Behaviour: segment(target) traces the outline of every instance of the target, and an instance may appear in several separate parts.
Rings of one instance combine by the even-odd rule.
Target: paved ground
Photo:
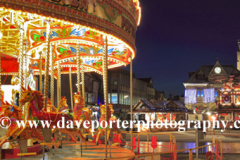
[[[89,160],[94,158],[98,158],[98,160],[102,160],[104,158],[105,154],[105,145],[103,144],[101,144],[97,146],[95,144],[88,142],[87,142],[85,146],[85,142],[83,143],[82,150],[82,157],[81,155],[80,142],[76,142],[78,143],[67,143],[63,144],[63,148],[61,149],[57,149],[57,148],[52,151],[45,153],[45,155],[44,160],[62,160],[66,159],[73,160],[83,160],[87,159]],[[112,146],[111,149],[111,157],[114,158],[130,156],[134,156],[135,154],[129,150],[125,148],[121,148],[114,146]],[[25,157],[26,158],[22,158],[22,160],[43,160],[43,156],[41,153],[41,155]],[[18,159],[8,159],[11,160],[20,160],[20,158],[16,158]],[[129,159],[121,158],[121,160],[127,160]],[[109,152],[109,147],[108,150]],[[54,152],[54,156],[53,154]]]
[[[184,132],[162,132],[158,135],[156,134],[158,145],[164,145],[162,146],[158,146],[154,151],[155,153],[158,152],[168,151],[169,149],[165,147],[169,145],[169,135],[166,133],[172,133],[176,137],[177,145],[177,149],[195,148],[196,144],[195,143],[195,130],[191,130]],[[223,160],[240,160],[240,131],[232,130],[231,129],[230,133],[221,133],[220,131],[216,131],[214,136],[222,140],[223,144]],[[63,149],[54,149],[54,157],[50,151],[45,154],[45,160],[70,159],[80,159],[80,151],[79,144],[73,145],[64,146]],[[89,148],[86,151],[84,148],[84,157],[81,159],[85,159],[86,155],[87,155],[93,158],[101,157],[101,159],[104,155],[103,150],[104,152],[104,145],[96,150],[93,150]],[[148,136],[144,135],[141,138],[141,144],[146,147],[140,148],[139,153],[147,153],[148,151],[146,140]],[[211,143],[212,139],[212,135],[207,134],[207,136],[202,140],[200,140],[200,145],[205,145]],[[178,153],[178,160],[189,160],[188,153]],[[112,149],[113,153],[117,156],[125,155],[124,148],[116,150]],[[199,158],[206,159],[206,153],[207,149],[206,148],[202,150],[199,150],[200,154],[199,153]],[[24,158],[24,160],[42,160],[42,155],[32,157]],[[124,140],[130,141],[130,135],[124,135]],[[148,133],[150,142],[151,141],[152,133]],[[154,152],[150,146],[149,153]],[[168,157],[168,155],[161,155],[164,157]],[[138,152],[138,149],[136,147],[135,152]],[[196,156],[194,153],[193,155],[194,159]],[[93,145],[90,142],[89,145]],[[127,148],[128,146],[124,147]]]

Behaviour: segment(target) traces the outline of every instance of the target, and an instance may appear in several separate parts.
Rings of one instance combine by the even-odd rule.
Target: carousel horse
[[[108,125],[108,126],[104,123],[102,125],[104,128],[103,128],[100,126],[96,132],[96,145],[98,145],[98,142],[101,136],[105,136],[103,135],[107,134],[107,142],[109,139],[111,134],[116,133],[114,134],[118,134],[121,139],[123,139],[122,136],[121,132],[117,127],[117,125],[116,120],[117,120],[115,116],[112,116],[113,112],[114,114],[113,106],[112,104],[108,105],[107,110],[107,115],[106,115],[105,114],[105,105],[101,105],[100,103],[100,108],[101,116],[99,120],[99,123],[100,125],[103,120],[104,122],[106,117],[107,116],[107,124],[109,124],[110,124],[110,121],[112,121],[112,127],[111,129],[109,125]],[[105,129],[107,127],[107,133],[106,134]]]
[[[4,103],[2,107],[2,111],[0,115],[0,118],[7,117],[11,120],[11,122],[5,121],[0,123],[6,123],[3,125],[9,125],[8,129],[7,127],[7,131],[6,135],[0,138],[0,146],[1,148],[3,144],[7,142],[12,142],[17,140],[18,139],[17,136],[20,131],[21,129],[22,131],[22,126],[20,129],[18,126],[16,121],[19,120],[24,120],[24,117],[22,111],[18,106],[12,105],[11,105],[7,102],[5,103]],[[43,136],[41,130],[35,129],[37,130],[34,130],[30,128],[26,128],[21,137],[21,139],[34,139],[37,141],[43,141]]]
[[[52,111],[55,112],[68,112],[68,108],[67,101],[66,97],[61,97],[61,99],[58,105],[58,108],[54,108],[56,107],[52,106]]]
[[[47,121],[51,121],[49,128],[53,129],[56,128],[61,132],[65,134],[69,134],[72,138],[73,140],[77,141],[76,135],[80,136],[81,139],[86,140],[85,138],[79,129],[74,125],[73,127],[58,128],[56,127],[60,127],[57,124],[58,121],[62,120],[62,117],[64,117],[66,122],[68,121],[73,122],[73,118],[71,114],[67,113],[59,112],[48,112],[44,110],[44,104],[43,106],[44,101],[43,96],[40,91],[32,91],[30,87],[28,87],[28,89],[23,88],[23,91],[21,99],[19,101],[22,105],[28,103],[27,106],[27,112],[26,117],[27,115],[27,120],[36,121],[43,120]],[[44,128],[40,125],[38,125],[37,129],[42,129]],[[24,130],[22,130],[21,132],[20,130],[19,136],[21,135]]]
[[[78,93],[74,95],[74,102],[73,119],[81,122],[82,122],[80,128],[82,128],[83,129],[85,133],[89,133],[93,134],[93,132],[91,130],[91,118],[92,120],[91,112],[90,108],[86,108],[82,107],[84,106],[84,101],[82,97],[81,97],[79,93]],[[87,128],[85,128],[83,127],[83,123],[84,121],[88,121],[90,122],[88,126],[87,124]]]

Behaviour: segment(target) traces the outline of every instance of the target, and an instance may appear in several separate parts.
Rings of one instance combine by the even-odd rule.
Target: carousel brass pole
[[[108,42],[107,37],[106,35],[105,44],[103,48],[103,67],[102,65],[103,69],[103,79],[104,95],[105,111],[105,120],[107,124],[107,115],[108,99],[108,69],[107,62],[108,54],[107,56],[108,46]],[[104,127],[106,127],[105,130],[105,158],[107,158],[107,126]]]
[[[84,77],[83,64],[81,64],[81,70],[82,84],[82,96],[84,101],[83,104],[84,106],[82,107],[85,107],[85,82]]]
[[[23,56],[23,66],[24,66],[23,69],[23,70],[24,84],[22,85],[26,88],[28,88],[27,84],[28,84],[26,80],[27,80],[27,68],[25,68],[24,67],[26,67],[26,53],[24,53]],[[25,47],[25,49],[26,49],[26,48]]]
[[[1,103],[2,97],[1,84],[1,52],[0,55],[0,108],[2,106]]]
[[[27,72],[28,67],[27,64],[28,64],[27,61],[27,55],[28,43],[26,39],[25,51],[24,52],[23,58],[24,56],[24,64],[23,64],[25,68],[24,70],[25,84],[25,88],[29,87],[27,85],[27,80],[26,82],[28,70]]]
[[[72,85],[72,78],[71,71],[71,67],[69,67],[69,77],[70,91],[71,104],[71,108],[73,111],[73,98]]]
[[[79,43],[77,43],[77,90],[80,95],[81,95],[81,83],[80,85],[81,81],[80,77],[81,79],[80,75],[81,77],[81,67],[80,69],[81,65],[81,60],[80,53],[79,48],[80,50],[79,46],[80,48]]]
[[[47,38],[47,51],[45,57],[45,72],[44,87],[45,87],[44,90],[44,99],[45,99],[44,103],[44,107],[46,110],[48,95],[49,79],[49,64],[50,50],[51,46],[50,48],[50,25],[48,22],[47,26],[48,24],[47,28],[47,32],[46,36],[47,34],[46,40]]]
[[[24,33],[23,29],[20,28],[20,44],[19,59],[19,75],[20,83],[19,96],[19,100],[22,96],[22,94],[23,88],[22,90],[23,86],[23,80],[24,82],[23,77],[23,45],[24,47],[23,40],[23,31]],[[23,105],[19,104],[19,107],[22,108],[22,106]]]
[[[51,108],[53,108],[54,104],[54,57],[53,46],[51,46],[51,52],[50,50],[51,58]]]
[[[57,91],[58,104],[60,102],[61,98],[61,73],[60,60],[57,64],[57,69],[58,73],[57,76],[58,74],[57,81],[57,89],[58,93]]]
[[[132,109],[133,101],[132,103],[133,99],[133,79],[132,64],[132,60],[131,58],[130,67],[130,103],[131,117],[131,123],[133,120],[133,116]],[[133,128],[132,127],[134,126],[130,126],[131,132],[131,150],[133,150]]]
[[[39,90],[42,94],[42,51],[40,51],[39,54],[40,55],[39,62],[40,73],[39,74]]]

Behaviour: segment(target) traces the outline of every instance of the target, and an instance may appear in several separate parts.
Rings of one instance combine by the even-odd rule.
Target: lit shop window
[[[108,93],[108,103],[112,103],[111,102],[114,104],[118,104],[118,95],[119,94],[115,93],[110,94],[112,93]]]
[[[118,97],[117,93],[112,93],[112,95],[111,100],[113,104],[117,104],[118,102]]]

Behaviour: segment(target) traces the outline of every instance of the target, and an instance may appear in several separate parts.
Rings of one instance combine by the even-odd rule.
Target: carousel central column
[[[105,46],[103,48],[103,61],[102,59],[103,63],[103,79],[104,95],[105,111],[105,120],[107,123],[107,116],[108,100],[108,71],[107,60],[108,56],[107,54],[108,48],[108,44],[107,35],[105,38]],[[107,126],[105,126],[105,158],[107,158]]]
[[[48,22],[47,27],[47,32],[46,36],[47,34],[46,40],[47,38],[47,52],[45,56],[45,72],[44,87],[45,85],[44,92],[44,107],[46,110],[47,102],[48,94],[49,78],[49,65],[50,49],[50,25]]]
[[[23,81],[24,83],[23,78],[23,44],[24,46],[23,41],[23,31],[24,33],[23,29],[20,28],[20,45],[19,60],[19,77],[20,81],[19,96],[19,100],[22,96],[22,94],[23,88],[22,90],[23,86]],[[19,104],[19,107],[22,108],[21,104]]]
[[[53,46],[51,46],[51,54],[50,52],[51,56],[51,110],[53,108],[54,104],[54,57]]]
[[[80,77],[81,75],[81,63],[80,50],[79,52],[80,49],[79,42],[77,42],[77,90],[80,95],[81,95],[81,83],[80,85],[81,81]]]

